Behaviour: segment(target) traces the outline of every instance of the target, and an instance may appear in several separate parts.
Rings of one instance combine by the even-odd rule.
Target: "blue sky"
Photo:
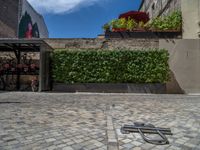
[[[103,33],[102,26],[107,22],[113,19],[118,17],[120,13],[123,13],[132,10],[137,10],[140,4],[140,0],[47,0],[43,1],[39,0],[28,0],[33,6],[37,10],[42,13],[45,19],[46,23],[48,27],[50,38],[93,38],[98,36],[96,35]]]

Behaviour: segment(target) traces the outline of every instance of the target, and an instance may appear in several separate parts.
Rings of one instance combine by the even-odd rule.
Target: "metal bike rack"
[[[141,123],[136,122],[136,123],[133,124],[135,125],[125,125],[122,127],[121,128],[121,133],[124,134],[135,133],[139,133],[143,139],[145,141],[152,144],[159,145],[164,145],[169,144],[169,142],[166,136],[164,135],[173,135],[170,129],[168,128],[161,128],[155,127],[155,126],[151,124],[147,124]],[[156,134],[160,136],[160,139],[152,139],[145,135],[146,134]]]

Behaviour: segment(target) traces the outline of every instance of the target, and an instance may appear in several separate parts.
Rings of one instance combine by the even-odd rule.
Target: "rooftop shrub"
[[[158,17],[154,19],[150,22],[151,29],[156,30],[179,30],[179,31],[181,30],[182,22],[182,16],[180,11],[176,11],[167,16],[163,17]]]

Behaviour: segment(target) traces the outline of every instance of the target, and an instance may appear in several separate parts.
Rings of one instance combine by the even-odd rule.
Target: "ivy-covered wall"
[[[151,50],[142,50],[144,51],[138,50],[133,51],[127,50],[114,50],[110,51],[102,50],[78,50],[74,51],[66,50],[57,50],[53,52],[52,59],[53,77],[55,82],[68,83],[164,83],[168,81],[169,77],[169,71],[168,60],[169,58],[167,50],[149,49]]]

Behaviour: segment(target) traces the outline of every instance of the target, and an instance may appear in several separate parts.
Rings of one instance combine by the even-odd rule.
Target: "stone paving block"
[[[54,145],[51,146],[46,149],[51,150],[55,150],[57,147]]]
[[[62,148],[68,146],[65,144],[61,144],[59,145],[55,145],[59,148]]]
[[[149,150],[154,148],[156,146],[148,143],[146,143],[140,146],[140,147],[145,150]]]
[[[89,150],[95,149],[98,148],[94,145],[87,145],[85,148]]]
[[[142,143],[137,141],[132,141],[134,142],[130,142],[137,147],[141,145],[142,145]]]
[[[122,147],[129,149],[133,148],[135,146],[133,144],[129,143],[122,145]]]
[[[70,141],[65,144],[70,145],[72,145],[76,143],[72,141],[71,141]]]
[[[127,139],[122,140],[123,143],[128,143],[132,141],[133,140]]]
[[[76,94],[54,93],[30,93],[11,92],[7,93],[0,93],[0,102],[5,100],[14,101],[25,101],[28,103],[16,104],[12,104],[0,105],[0,149],[19,149],[20,147],[24,150],[29,149],[55,149],[60,149],[67,148],[71,150],[80,147],[84,149],[107,149],[107,147],[109,142],[107,138],[109,133],[110,142],[114,141],[117,146],[119,145],[119,150],[125,149],[131,149],[127,146],[135,145],[132,149],[143,149],[154,150],[164,149],[169,150],[173,149],[177,150],[188,149],[199,149],[200,129],[200,96],[176,95],[151,95],[117,94]],[[136,133],[125,135],[121,134],[120,127],[124,124],[133,124],[133,122],[144,122],[151,123],[159,127],[164,127],[171,128],[173,134],[172,136],[168,136],[170,143],[169,147],[161,147],[153,145],[150,145],[143,141],[140,135]],[[107,130],[112,130],[115,132],[107,132]],[[126,143],[127,148],[123,147]],[[73,148],[74,145],[78,146]]]
[[[45,139],[46,142],[53,142],[57,140],[55,138],[51,138],[49,139]]]
[[[75,150],[71,147],[65,147],[61,150]]]
[[[72,148],[76,150],[80,150],[83,149],[83,146],[79,144],[75,144],[71,146]]]
[[[14,145],[19,144],[19,141],[15,140],[14,141],[10,141],[6,143],[9,145]]]
[[[66,138],[62,139],[62,140],[64,143],[69,142],[72,140],[70,139],[64,139]]]
[[[133,150],[142,150],[142,148],[140,147],[134,147]]]

